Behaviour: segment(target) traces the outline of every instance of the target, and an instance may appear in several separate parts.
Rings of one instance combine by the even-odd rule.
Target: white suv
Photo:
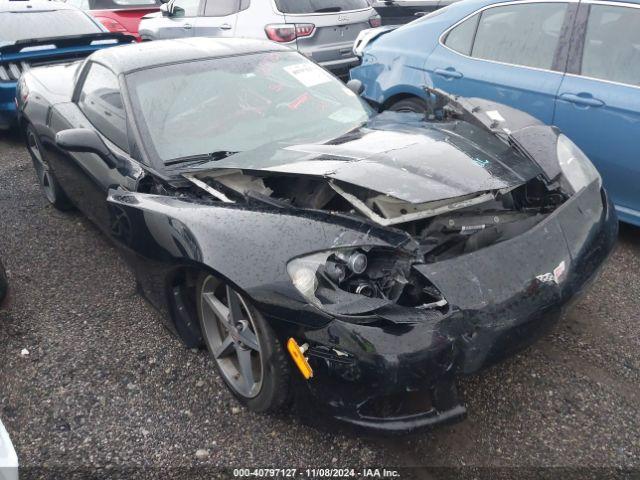
[[[352,51],[352,46],[360,31],[380,25],[380,17],[369,4],[368,0],[171,0],[161,6],[161,12],[145,16],[140,25],[139,31],[142,41],[197,36],[262,38],[290,45],[313,60],[339,75],[346,75],[351,67],[359,63]]]

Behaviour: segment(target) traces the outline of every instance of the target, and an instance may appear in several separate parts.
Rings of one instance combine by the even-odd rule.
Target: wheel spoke
[[[39,148],[38,148],[36,143],[35,138],[30,138],[29,141],[29,147],[32,153],[36,159],[40,164],[44,164]]]
[[[202,310],[203,333],[208,347],[220,370],[225,379],[234,392],[242,397],[253,398],[257,396],[261,390],[264,376],[264,367],[256,324],[254,320],[252,310],[245,301],[244,297],[230,287],[211,277],[206,277],[200,291]]]
[[[234,343],[232,337],[228,335],[214,353],[215,358],[220,358],[229,355],[233,350]]]
[[[248,326],[244,330],[237,332],[243,344],[255,351],[260,352],[260,347],[256,335],[250,330]]]
[[[245,384],[247,396],[250,393],[255,383],[252,364],[251,357],[251,351],[236,346],[236,349],[240,373],[243,378]]]
[[[230,313],[230,320],[232,324],[237,324],[243,317],[241,305],[240,300],[238,294],[231,289],[228,285],[226,288],[227,297]]]
[[[39,182],[41,186],[45,186],[45,176],[46,174],[41,164],[38,168],[36,168],[38,179]]]
[[[225,326],[229,327],[229,309],[211,292],[206,292],[208,293],[203,293],[203,297],[207,305],[214,313],[218,318]]]

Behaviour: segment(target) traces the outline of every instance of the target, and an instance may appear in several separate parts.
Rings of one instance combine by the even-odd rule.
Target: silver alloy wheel
[[[56,197],[48,164],[45,162],[40,150],[38,142],[34,133],[30,129],[27,132],[27,145],[29,150],[33,157],[37,176],[42,189],[46,197],[51,203],[55,203]]]
[[[227,381],[237,393],[246,398],[254,398],[259,394],[262,384],[264,368],[260,342],[256,334],[256,326],[250,310],[242,297],[230,287],[224,284],[212,276],[208,276],[203,283],[201,293],[201,312],[205,340],[221,372]]]

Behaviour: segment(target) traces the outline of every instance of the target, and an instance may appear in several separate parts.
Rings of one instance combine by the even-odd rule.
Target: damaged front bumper
[[[334,418],[358,427],[384,433],[403,433],[464,418],[465,410],[456,392],[455,377],[461,374],[471,374],[516,352],[532,343],[560,318],[568,306],[595,279],[600,268],[612,250],[617,236],[617,220],[614,209],[605,192],[594,183],[573,197],[531,230],[517,237],[472,253],[435,263],[414,265],[415,269],[437,286],[449,303],[449,311],[421,310],[398,306],[379,312],[380,322],[361,324],[335,319],[321,329],[307,330],[299,340],[310,345],[307,355],[315,374],[299,392],[306,397],[304,410],[315,414],[320,410]]]

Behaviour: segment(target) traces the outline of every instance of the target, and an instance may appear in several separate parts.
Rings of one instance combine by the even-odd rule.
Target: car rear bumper
[[[343,44],[333,45],[325,47],[306,48],[299,46],[298,50],[307,57],[322,66],[336,75],[343,77],[348,76],[350,69],[360,64],[360,59],[353,54],[353,42]]]
[[[336,76],[343,80],[348,80],[350,70],[355,66],[359,65],[360,61],[357,57],[351,57],[344,60],[339,60],[327,62],[320,63],[320,65],[330,71]]]
[[[437,286],[449,302],[450,311],[438,315],[433,312],[397,307],[405,312],[401,322],[402,312],[391,312],[379,322],[366,325],[335,319],[322,329],[308,331],[298,340],[309,343],[308,358],[315,375],[300,392],[308,399],[303,404],[305,413],[321,411],[338,420],[354,426],[382,433],[404,433],[464,418],[465,410],[456,392],[455,376],[476,372],[528,346],[548,330],[594,279],[614,246],[617,235],[617,219],[612,205],[603,191],[595,183],[574,197],[525,234],[481,250],[441,262],[414,267]]]

